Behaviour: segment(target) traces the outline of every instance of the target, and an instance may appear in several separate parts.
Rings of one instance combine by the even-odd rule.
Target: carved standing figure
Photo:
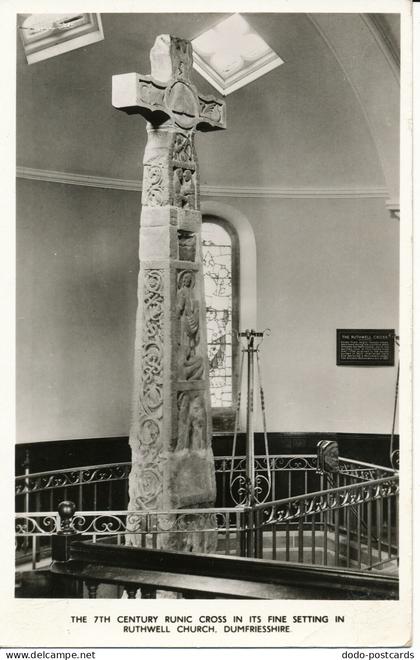
[[[181,187],[181,194],[182,206],[188,208],[193,209],[195,206],[195,187],[191,170],[186,169],[183,173],[183,181]]]
[[[179,393],[178,402],[178,441],[176,446],[176,450],[201,450],[206,448],[206,413],[201,394],[187,391]]]
[[[204,364],[203,357],[197,354],[197,349],[199,345],[200,336],[199,332],[200,326],[200,308],[199,301],[195,299],[194,293],[195,281],[194,273],[190,271],[185,271],[179,276],[177,302],[177,316],[179,320],[179,344],[178,363],[179,377],[183,380],[197,380],[202,378],[204,371]]]

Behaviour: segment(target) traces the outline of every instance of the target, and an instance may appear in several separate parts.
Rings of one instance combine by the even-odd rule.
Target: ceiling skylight
[[[240,14],[234,14],[219,23],[196,38],[192,40],[194,63],[194,68],[223,95],[227,95],[259,77],[283,63],[283,61],[269,46],[250,26]]]
[[[101,21],[100,14],[83,13],[51,14],[25,14],[20,17],[19,28],[25,53],[29,64],[100,41],[104,38]]]

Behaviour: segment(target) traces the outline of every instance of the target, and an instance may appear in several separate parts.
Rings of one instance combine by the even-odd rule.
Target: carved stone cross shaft
[[[194,141],[195,131],[211,131],[225,128],[225,105],[223,101],[198,94],[190,79],[192,64],[192,48],[190,42],[167,35],[159,35],[151,51],[151,75],[125,74],[113,77],[113,106],[130,114],[140,113],[147,121],[148,140],[144,156],[140,245],[140,263],[131,431],[132,468],[129,481],[130,511],[210,507],[215,499],[214,461],[211,445],[211,415],[208,370],[205,305],[201,252],[201,215],[199,209],[199,173]],[[158,534],[158,546],[198,550],[212,550],[212,535],[201,535],[197,545],[197,534],[188,531],[189,517],[184,518],[185,533]],[[141,526],[141,520],[133,516],[131,529]],[[164,524],[171,530],[176,522],[171,516]],[[140,543],[139,535],[130,535],[132,544]]]

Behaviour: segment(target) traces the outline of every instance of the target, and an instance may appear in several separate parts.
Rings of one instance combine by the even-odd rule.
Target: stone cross
[[[212,507],[215,499],[214,461],[211,445],[211,415],[208,368],[205,305],[201,250],[201,214],[199,208],[199,173],[194,141],[195,132],[225,129],[225,102],[199,94],[190,79],[192,64],[192,47],[189,42],[169,35],[159,35],[151,51],[151,75],[127,74],[113,76],[112,104],[129,114],[141,114],[147,121],[148,140],[143,162],[142,206],[140,228],[140,263],[131,431],[132,466],[129,481],[129,511]],[[214,535],[202,535],[197,542],[198,534],[158,534],[158,546],[199,551],[214,551]],[[167,530],[175,524],[173,516],[165,522]],[[131,534],[129,543],[139,544],[139,537]]]

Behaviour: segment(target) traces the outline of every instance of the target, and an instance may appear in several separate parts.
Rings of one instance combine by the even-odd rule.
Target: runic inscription
[[[132,415],[130,434],[132,465],[129,481],[129,511],[149,510],[200,509],[212,506],[215,498],[214,460],[211,445],[211,422],[204,291],[201,249],[201,219],[199,199],[199,168],[194,142],[196,132],[220,130],[226,127],[225,104],[221,100],[199,94],[191,82],[192,50],[190,42],[167,35],[159,35],[151,51],[151,75],[132,73],[113,76],[113,106],[130,114],[140,114],[146,119],[148,138],[143,160],[142,208],[140,227],[140,259]],[[191,514],[182,534],[176,532],[173,515],[157,517],[158,545],[162,547],[208,551],[215,548],[215,534],[192,532],[195,514]],[[128,542],[140,545],[139,535],[129,534]],[[206,514],[200,514],[201,528]]]

